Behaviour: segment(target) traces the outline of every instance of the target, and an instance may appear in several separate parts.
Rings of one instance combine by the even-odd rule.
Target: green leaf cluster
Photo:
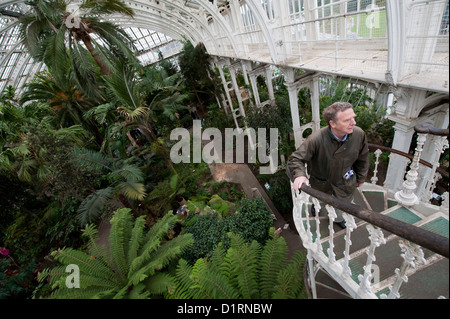
[[[227,247],[229,244],[227,233],[232,232],[241,236],[245,241],[250,242],[255,240],[262,245],[269,237],[268,232],[273,223],[273,218],[269,210],[261,199],[254,199],[242,198],[236,206],[237,211],[231,215],[221,213],[210,207],[224,207],[226,204],[218,205],[217,197],[212,202],[211,206],[203,204],[202,202],[187,202],[188,210],[198,214],[190,214],[186,221],[185,232],[193,234],[195,244],[182,257],[192,264],[199,258],[207,257],[211,255],[216,246],[221,242]]]
[[[192,235],[188,234],[180,235],[168,241],[166,235],[176,224],[178,217],[173,215],[167,214],[150,228],[146,229],[144,215],[134,219],[129,209],[118,209],[111,220],[111,228],[109,238],[109,249],[98,243],[98,230],[92,225],[86,226],[83,235],[89,239],[87,252],[70,248],[65,248],[54,251],[52,255],[60,265],[51,269],[47,268],[37,277],[41,281],[47,280],[54,290],[48,298],[78,299],[97,298],[149,298],[156,294],[161,294],[173,288],[174,280],[165,270],[170,263],[177,260],[186,248],[193,244]],[[72,264],[77,265],[79,269],[79,276],[80,288],[68,288],[66,284],[67,276],[66,267]]]
[[[286,299],[306,298],[306,292],[303,283],[303,271],[305,256],[298,250],[289,261],[287,245],[283,237],[276,235],[271,238],[263,246],[255,241],[247,243],[242,236],[228,233],[231,243],[229,250],[222,245],[217,246],[209,260],[201,258],[192,266],[182,258],[179,262],[176,272],[176,289],[166,294],[166,298],[181,299]]]

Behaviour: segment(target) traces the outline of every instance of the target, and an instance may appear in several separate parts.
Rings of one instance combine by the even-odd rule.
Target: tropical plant
[[[94,136],[98,145],[102,145],[103,139],[96,122],[90,119],[84,117],[84,114],[95,105],[95,100],[91,99],[82,92],[73,78],[70,66],[65,67],[67,68],[54,70],[52,73],[46,71],[38,73],[31,82],[27,83],[25,87],[26,89],[22,94],[19,100],[20,105],[25,105],[29,102],[38,101],[38,102],[48,104],[53,110],[55,126],[60,127],[68,127],[74,125],[81,125]],[[70,60],[66,62],[70,64]]]
[[[173,289],[174,279],[165,271],[167,266],[179,257],[184,250],[192,244],[192,236],[188,234],[178,236],[168,241],[166,236],[177,222],[178,216],[167,214],[149,229],[145,228],[145,216],[134,218],[130,213],[130,209],[118,209],[110,221],[112,225],[109,237],[109,251],[105,246],[98,244],[98,230],[92,225],[87,225],[82,236],[88,237],[88,250],[84,251],[68,248],[58,249],[51,254],[60,265],[51,269],[47,268],[38,276],[38,280],[42,282],[47,279],[54,291],[46,298],[67,298],[74,299],[101,298],[105,299],[112,298],[118,299],[133,298],[149,298],[153,295],[161,294]],[[80,287],[76,289],[67,288],[66,282],[69,274],[65,272],[67,265],[78,265]]]
[[[188,201],[186,204],[191,213],[187,218],[186,223],[185,232],[192,233],[195,239],[195,243],[190,250],[186,252],[183,256],[188,262],[192,263],[199,258],[208,258],[220,242],[227,248],[229,244],[227,237],[227,232],[232,232],[240,236],[247,242],[251,242],[254,240],[263,245],[269,237],[269,230],[273,223],[273,217],[263,201],[257,198],[251,199],[244,197],[239,202],[234,205],[236,212],[230,216],[228,212],[224,214],[217,211],[223,205],[217,206],[213,205],[217,202],[217,197],[212,201],[207,202],[209,206],[205,205],[200,201]]]
[[[52,74],[59,74],[58,70],[66,69],[67,61],[71,60],[71,68],[79,86],[88,96],[94,97],[99,101],[103,99],[98,80],[98,75],[109,75],[118,57],[126,58],[132,63],[137,63],[130,46],[131,41],[126,32],[104,17],[115,13],[133,17],[133,10],[120,0],[83,0],[81,4],[73,3],[68,3],[64,0],[30,0],[26,3],[31,6],[30,13],[21,15],[19,19],[21,27],[20,34],[22,41],[30,54],[35,60],[44,62]],[[57,82],[64,79],[59,77]]]
[[[180,67],[180,70],[183,75],[187,89],[196,96],[196,101],[199,107],[198,110],[202,118],[206,113],[206,106],[216,103],[215,96],[219,96],[219,88],[215,80],[216,76],[210,67],[209,58],[205,46],[200,42],[195,48],[190,41],[186,41],[184,44],[183,49],[178,59],[178,63]]]
[[[283,237],[275,235],[262,246],[255,241],[248,243],[241,236],[230,233],[231,243],[230,247],[227,251],[222,244],[217,247],[209,260],[201,258],[193,266],[183,259],[180,259],[176,272],[176,289],[165,294],[167,298],[180,299],[204,299],[236,299],[240,298],[247,299],[290,299],[306,297],[303,279],[303,269],[305,258],[303,253],[297,251],[289,261],[288,256],[288,250],[287,245]]]
[[[183,258],[191,265],[200,258],[206,258],[211,255],[211,254],[220,242],[227,242],[227,234],[230,230],[230,218],[224,218],[217,212],[213,211],[212,212],[208,205],[209,210],[204,209],[205,212],[200,215],[190,214],[186,222],[185,232],[192,234],[195,241],[193,246],[183,254]],[[192,210],[195,203],[188,202],[188,207]]]
[[[261,244],[263,244],[269,238],[268,231],[273,224],[273,216],[263,200],[259,198],[255,198],[251,199],[245,197],[241,199],[236,208],[236,212],[232,217],[231,231],[234,233],[239,234],[248,242],[255,240]]]
[[[19,298],[24,296],[29,293],[30,287],[32,287],[30,283],[33,278],[33,272],[36,265],[35,261],[29,262],[27,266],[22,269],[15,269],[15,272],[8,269],[9,263],[7,259],[1,257],[5,256],[0,255],[0,299],[15,298]]]
[[[126,33],[114,24],[102,18],[104,15],[121,14],[131,17],[134,15],[133,10],[120,0],[83,0],[79,6],[75,3],[67,4],[65,0],[31,0],[27,2],[33,9],[32,13],[20,17],[22,40],[33,57],[41,58],[48,66],[52,58],[56,58],[54,63],[58,63],[65,57],[61,54],[65,51],[66,35],[69,39],[69,53],[72,60],[80,62],[84,60],[80,53],[78,42],[82,42],[105,76],[110,74],[107,58],[118,56],[125,56],[131,60],[135,59],[128,45],[130,40]],[[106,45],[106,49],[99,45],[100,40]],[[92,34],[96,35],[99,40],[95,40]],[[74,63],[74,67],[84,67]],[[73,6],[70,11],[68,5]]]
[[[80,222],[84,225],[91,222],[100,215],[105,204],[116,196],[122,203],[126,207],[131,207],[127,200],[143,200],[146,195],[145,189],[145,185],[143,184],[144,176],[142,172],[138,167],[123,160],[107,156],[101,153],[86,149],[78,149],[73,152],[71,160],[79,166],[87,168],[104,174],[105,178],[108,182],[107,187],[95,190],[88,196],[83,201],[78,209]]]
[[[153,67],[147,67],[142,69],[143,75],[138,79],[135,67],[126,63],[121,61],[111,76],[105,79],[108,90],[107,96],[109,101],[115,104],[116,110],[122,117],[123,121],[129,130],[138,128],[149,142],[154,142],[157,138],[155,134],[157,127],[156,123],[162,119],[167,119],[163,123],[159,123],[158,128],[163,129],[164,125],[160,124],[166,124],[168,130],[176,126],[178,112],[187,109],[183,102],[188,96],[181,93],[182,89],[180,74],[177,73],[168,77],[165,69],[157,69]]]

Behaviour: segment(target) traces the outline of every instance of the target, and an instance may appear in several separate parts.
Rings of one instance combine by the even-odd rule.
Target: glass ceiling
[[[45,69],[45,65],[41,63],[36,63],[27,53],[23,45],[19,43],[19,33],[18,16],[27,12],[30,8],[21,0],[17,1],[7,0],[0,0],[0,92],[10,85],[20,90],[23,84],[31,80],[34,74]],[[134,40],[134,44],[138,51],[138,57],[142,64],[147,65],[157,61],[159,51],[165,57],[169,57],[178,54],[182,48],[182,44],[163,33],[143,28],[131,27],[123,28],[130,36]]]

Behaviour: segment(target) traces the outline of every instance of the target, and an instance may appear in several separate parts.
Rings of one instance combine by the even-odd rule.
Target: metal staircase
[[[449,222],[448,191],[444,195],[444,206],[432,205],[426,201],[431,187],[422,190],[416,189],[416,185],[422,149],[427,134],[439,135],[444,139],[448,134],[448,130],[437,130],[431,127],[417,126],[418,142],[414,156],[402,188],[394,190],[376,184],[377,179],[375,172],[371,183],[365,183],[355,191],[353,203],[347,203],[302,184],[300,194],[294,191],[290,172],[293,207],[293,218],[303,245],[306,249],[308,262],[305,268],[305,280],[310,289],[311,298],[404,299],[416,298],[423,299],[449,298]],[[343,229],[333,223],[336,217],[335,208],[342,209],[347,228]],[[310,212],[312,203],[318,213],[312,216]],[[422,199],[415,194],[422,194]],[[436,171],[436,163],[432,170]]]
[[[448,259],[427,249],[423,249],[424,259],[415,261],[413,265],[403,274],[407,279],[407,283],[403,284],[404,279],[399,279],[395,269],[400,269],[404,261],[399,243],[400,238],[382,229],[385,242],[376,248],[376,258],[371,266],[371,274],[370,278],[371,290],[377,298],[387,297],[390,293],[389,287],[402,283],[398,291],[397,297],[404,298],[428,298],[432,299],[442,297],[449,298],[449,263]],[[381,187],[366,183],[356,191],[354,199],[355,204],[378,213],[391,217],[427,230],[445,237],[449,238],[449,222],[448,215],[439,210],[432,212],[426,207],[405,208],[387,196],[387,191]],[[364,278],[364,274],[370,245],[369,235],[366,227],[369,223],[355,217],[356,228],[352,231],[351,238],[352,243],[349,250],[349,267],[351,271],[350,278],[356,285],[360,285],[360,279]],[[315,267],[315,281],[317,292],[317,298],[351,298],[352,296],[346,291],[321,267]],[[345,259],[346,231],[334,226],[334,238],[333,242],[336,262],[343,264]],[[328,250],[330,246],[330,236],[327,236],[329,224],[326,210],[322,209],[319,215],[320,242],[324,255],[329,257]],[[314,242],[317,237],[317,224],[315,216],[302,217],[303,226],[307,228],[307,217],[310,221],[310,227]],[[311,203],[306,206],[310,209]]]

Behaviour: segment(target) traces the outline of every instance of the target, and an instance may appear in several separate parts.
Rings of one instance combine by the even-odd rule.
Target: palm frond
[[[198,291],[196,289],[192,288],[195,284],[191,277],[193,266],[189,265],[187,261],[181,258],[178,263],[175,275],[176,285],[175,290],[169,290],[165,297],[175,299],[188,299],[195,298]]]
[[[144,179],[144,175],[142,171],[137,167],[133,165],[129,164],[126,164],[110,173],[112,177],[121,177],[126,180],[128,181],[137,182],[142,182]]]
[[[86,112],[84,113],[83,118],[86,119],[94,119],[100,124],[104,124],[107,120],[107,118],[112,111],[115,110],[115,105],[112,103],[105,103],[92,108]]]
[[[174,278],[170,275],[166,273],[158,273],[150,277],[144,281],[145,286],[148,291],[152,294],[161,294],[174,289],[175,285],[175,283]]]
[[[139,117],[143,116],[147,113],[147,109],[144,107],[138,107],[134,109],[121,106],[123,107],[117,107],[117,112],[121,114],[127,118],[128,119],[134,120],[138,118]]]
[[[145,189],[145,185],[139,182],[128,180],[126,181],[118,182],[117,189],[121,192],[128,198],[136,200],[142,200],[145,198],[146,194]]]
[[[167,214],[157,221],[157,222],[146,234],[143,241],[144,245],[140,248],[138,253],[138,257],[132,261],[130,269],[130,273],[133,273],[144,265],[146,260],[149,260],[151,255],[161,246],[162,237],[166,235],[169,230],[175,225],[177,218],[175,215]]]
[[[257,279],[259,274],[258,263],[260,252],[260,245],[254,240],[250,245],[246,244],[244,240],[241,236],[233,235],[231,239],[231,246],[226,256],[230,259],[230,263],[232,266],[232,273],[234,278],[236,278],[237,286],[243,298],[247,299],[256,298],[259,292],[259,288]]]
[[[108,188],[98,190],[93,194],[86,197],[80,205],[78,209],[78,220],[80,221],[81,225],[85,225],[93,221],[98,217],[99,217],[106,202],[110,200],[112,196],[112,187],[106,187]]]
[[[92,256],[99,257],[103,257],[107,256],[108,252],[108,250],[105,246],[98,243],[99,239],[98,235],[98,231],[94,224],[89,224],[87,225],[86,225],[82,232],[82,236],[86,237],[88,238],[90,247],[89,246],[89,251]]]
[[[146,221],[144,216],[141,216],[136,219],[135,224],[131,232],[128,251],[127,256],[128,264],[131,265],[133,261],[134,260],[138,257],[138,253],[143,241],[144,237],[144,230]]]
[[[96,73],[100,73],[99,68],[87,50],[85,49],[70,37],[69,38],[69,55],[71,59],[74,77],[78,85],[86,96],[90,98],[94,101],[101,101],[102,99],[101,92],[100,92],[96,77]]]
[[[232,286],[225,276],[222,275],[209,269],[208,266],[203,259],[199,259],[195,264],[191,275],[196,285],[193,287],[199,289],[199,295],[209,299],[238,299],[239,295],[238,291]]]
[[[79,165],[84,165],[90,168],[99,172],[103,171],[104,169],[111,170],[110,166],[112,165],[109,158],[99,152],[97,152],[82,148],[84,149],[74,149],[71,160]]]
[[[120,0],[84,0],[80,7],[84,9],[89,9],[87,13],[90,15],[101,15],[118,13],[126,15],[131,17],[135,14],[132,9]]]
[[[56,83],[63,83],[67,82],[68,77],[67,76],[69,63],[70,61],[67,53],[65,44],[66,38],[66,28],[63,23],[60,28],[56,34],[50,36],[43,40],[43,45],[45,49],[43,53],[43,59],[45,63],[49,68],[51,70],[51,74],[56,78]]]

